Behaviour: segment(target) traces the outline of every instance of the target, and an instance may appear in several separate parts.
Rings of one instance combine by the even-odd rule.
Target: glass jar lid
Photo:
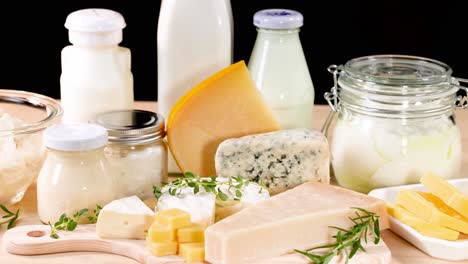
[[[165,137],[165,125],[164,118],[160,115],[154,112],[139,110],[120,110],[118,111],[113,111],[101,114],[97,116],[95,122],[107,129],[109,136],[109,142],[115,144],[123,144],[127,145],[132,144],[142,144],[157,141]]]
[[[451,85],[455,83],[452,77],[452,70],[446,63],[431,59],[422,57],[403,55],[376,55],[357,58],[349,61],[342,67],[339,82],[343,89],[349,88],[372,93],[377,94],[398,96],[419,95],[417,96],[443,94],[455,94],[459,87]]]

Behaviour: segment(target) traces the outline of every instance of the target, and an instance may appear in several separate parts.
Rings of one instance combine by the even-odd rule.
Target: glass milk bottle
[[[115,11],[104,9],[82,9],[69,14],[66,20],[65,26],[69,31],[69,41],[73,44],[64,48],[61,55],[62,71],[60,82],[61,88],[61,103],[64,109],[63,122],[87,122],[93,120],[97,114],[113,110],[133,109],[133,76],[131,72],[131,54],[129,49],[118,45],[122,40],[122,30],[126,25],[123,16]]]
[[[162,1],[158,23],[157,40],[158,70],[158,113],[167,119],[171,109],[181,96],[197,84],[218,71],[228,66],[232,63],[233,44],[232,13],[230,0],[165,0]],[[175,173],[180,172],[170,154],[169,159],[169,173]]]
[[[255,43],[249,62],[248,68],[258,88],[277,119],[282,127],[286,129],[291,128],[311,128],[312,122],[312,113],[314,102],[315,94],[313,85],[301,44],[299,34],[300,28],[303,24],[303,16],[298,11],[283,9],[269,9],[258,11],[254,16],[254,24],[257,28],[257,37]]]

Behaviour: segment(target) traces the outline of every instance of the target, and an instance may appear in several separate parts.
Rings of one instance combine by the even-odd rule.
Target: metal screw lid
[[[113,111],[104,113],[97,116],[95,120],[96,123],[106,128],[109,135],[109,142],[113,144],[121,144],[125,145],[136,144],[141,144],[148,143],[160,140],[165,137],[165,125],[164,118],[157,113],[143,110],[120,110],[118,111]]]

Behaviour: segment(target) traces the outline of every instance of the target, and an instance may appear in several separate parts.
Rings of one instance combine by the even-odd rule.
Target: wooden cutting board
[[[49,237],[50,231],[50,227],[46,225],[27,225],[13,228],[9,230],[4,234],[3,241],[3,247],[6,252],[19,255],[37,255],[68,252],[84,252],[88,251],[115,254],[131,258],[143,264],[185,264],[182,258],[178,256],[156,257],[151,255],[145,246],[145,240],[115,239],[102,239],[98,237],[95,231],[95,225],[84,225],[78,226],[74,232],[60,231],[60,239],[54,239]],[[368,245],[367,249],[367,253],[361,252],[358,253],[347,263],[352,264],[388,264],[391,260],[391,252],[382,240],[378,245]],[[249,264],[307,264],[311,262],[305,257],[299,254],[292,253],[285,255],[257,261]],[[337,257],[331,262],[335,264],[346,263],[343,259]]]

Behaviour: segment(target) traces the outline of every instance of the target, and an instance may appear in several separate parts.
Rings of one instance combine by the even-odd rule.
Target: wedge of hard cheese
[[[204,176],[211,176],[216,175],[214,158],[218,145],[223,141],[230,138],[235,138],[247,135],[273,131],[281,129],[271,111],[264,101],[249,73],[244,61],[239,61],[213,75],[197,85],[188,92],[174,105],[168,118],[167,131],[168,146],[182,172],[189,171]]]
[[[389,226],[385,202],[379,199],[336,186],[315,182],[307,182],[292,189],[277,195],[241,211],[210,226],[205,232],[205,259],[211,263],[222,264],[231,264],[248,263],[259,259],[291,253],[295,249],[303,250],[333,241],[331,237],[334,233],[328,226],[335,226],[347,229],[354,224],[347,218],[356,212],[351,207],[359,207],[377,213],[380,217],[380,228],[385,230]]]

